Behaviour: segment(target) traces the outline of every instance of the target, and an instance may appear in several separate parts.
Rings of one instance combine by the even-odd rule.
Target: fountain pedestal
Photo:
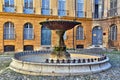
[[[57,35],[57,39],[56,37],[57,41],[56,39],[57,43],[56,46],[55,46],[53,51],[50,56],[50,58],[55,60],[59,59],[60,60],[66,59],[70,59],[70,55],[66,50],[66,48],[63,37],[66,30],[55,30],[55,31]]]

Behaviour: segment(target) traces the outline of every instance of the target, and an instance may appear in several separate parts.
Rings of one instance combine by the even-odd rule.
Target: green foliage
[[[54,51],[65,51],[66,49],[66,47],[54,47]]]

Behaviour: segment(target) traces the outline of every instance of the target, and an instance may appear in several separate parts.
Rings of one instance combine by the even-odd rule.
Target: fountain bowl
[[[91,74],[107,70],[108,69],[112,66],[111,65],[109,62],[109,58],[105,56],[101,55],[89,55],[83,54],[71,53],[71,59],[65,60],[57,60],[49,59],[50,54],[48,54],[52,52],[50,51],[45,51],[47,50],[43,51],[43,50],[41,51],[34,51],[20,52],[16,54],[15,55],[10,65],[10,69],[11,69],[19,73],[31,75],[39,75],[56,76],[63,76],[76,75]]]
[[[71,29],[77,25],[82,24],[79,22],[74,21],[60,20],[53,20],[49,21],[50,20],[46,21],[40,22],[41,25],[45,26],[50,29],[53,30],[67,30]]]

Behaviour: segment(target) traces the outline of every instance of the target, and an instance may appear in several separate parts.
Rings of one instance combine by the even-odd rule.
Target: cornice
[[[61,19],[70,20],[75,20],[78,21],[76,20],[81,21],[92,21],[92,18],[80,18],[68,16],[64,16],[60,17],[59,16],[51,15],[47,16],[49,15],[45,16],[47,15],[34,14],[30,14],[18,13],[14,13],[4,12],[0,12],[0,16],[4,17],[2,16],[6,16],[10,17],[8,16],[17,17],[24,17],[29,18],[27,17],[32,18],[47,18],[48,20],[51,19],[59,19],[63,20]]]

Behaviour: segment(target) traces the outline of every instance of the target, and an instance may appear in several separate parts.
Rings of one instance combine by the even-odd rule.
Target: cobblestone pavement
[[[13,55],[0,55],[0,80],[120,80],[120,52],[113,52],[109,53],[106,53],[106,55],[110,58],[110,62],[112,66],[113,67],[108,70],[100,73],[99,73],[87,75],[71,76],[64,76],[60,77],[50,76],[33,76],[20,74],[13,71],[8,68],[10,61],[11,63],[11,57],[12,59]]]

